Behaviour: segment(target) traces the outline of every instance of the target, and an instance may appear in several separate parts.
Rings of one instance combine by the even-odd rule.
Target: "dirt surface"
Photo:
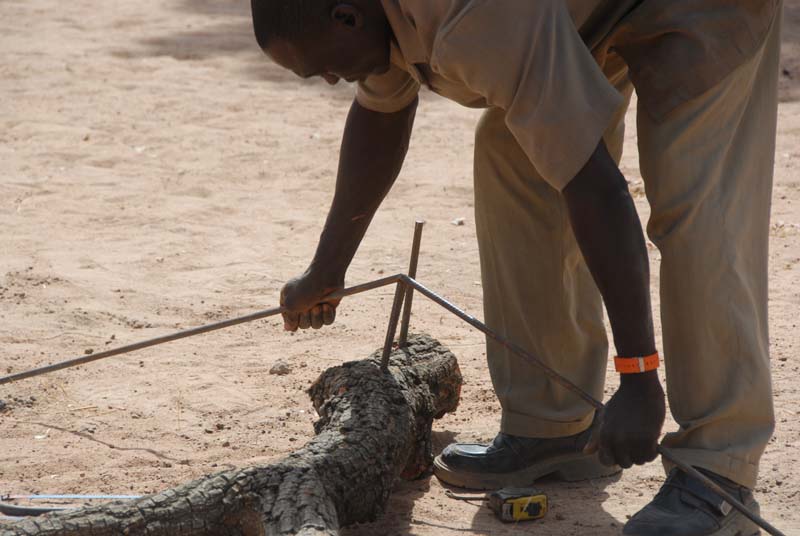
[[[268,63],[254,45],[246,0],[4,1],[0,3],[0,363],[0,373],[14,372],[276,305],[281,283],[303,270],[313,251],[332,193],[340,133],[353,88],[299,80]],[[0,493],[151,493],[208,472],[275,459],[301,445],[312,435],[313,409],[304,391],[323,369],[346,360],[365,357],[382,342],[392,291],[381,290],[344,301],[336,325],[322,332],[287,335],[275,318],[0,387],[0,398],[7,406],[0,414]],[[414,218],[427,219],[419,274],[422,281],[467,310],[481,317],[481,291],[473,222],[471,166],[472,133],[478,114],[425,93],[405,171],[376,218],[347,276],[351,285],[406,269]],[[788,534],[800,534],[800,400],[798,372],[800,286],[800,0],[788,4],[771,245],[771,324],[777,431],[764,457],[758,493],[764,515]],[[627,517],[647,502],[660,485],[663,473],[656,463],[626,471],[621,477],[571,485],[543,482],[553,507],[545,522],[517,527],[503,526],[478,506],[451,501],[435,478],[400,484],[384,519],[345,531],[348,536],[380,534],[618,534]],[[454,440],[489,440],[498,430],[498,408],[485,364],[482,336],[418,297],[412,329],[428,331],[458,354],[466,381],[460,410],[434,425],[437,449]],[[635,132],[629,130],[623,165],[644,220],[648,213],[637,165]],[[288,375],[268,374],[280,359],[290,365]],[[610,394],[616,377],[609,368]],[[654,268],[660,256],[651,248]]]

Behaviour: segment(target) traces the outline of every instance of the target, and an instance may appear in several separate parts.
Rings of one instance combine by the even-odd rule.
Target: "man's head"
[[[251,5],[255,35],[259,45],[275,62],[302,77],[322,76],[328,82],[334,84],[343,78],[349,81],[361,80],[371,74],[385,72],[389,67],[389,55],[391,31],[379,0],[251,0]]]

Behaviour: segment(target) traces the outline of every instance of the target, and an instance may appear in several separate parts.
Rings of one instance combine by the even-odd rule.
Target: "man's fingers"
[[[311,318],[310,311],[306,311],[299,314],[299,319],[298,324],[300,329],[308,329],[311,325]]]
[[[320,329],[324,324],[323,319],[323,309],[321,304],[312,308],[310,313],[311,319],[311,324],[312,328],[316,329]]]
[[[289,311],[282,314],[284,322],[284,329],[287,331],[296,331],[298,327],[298,314],[290,311]]]
[[[323,320],[325,325],[329,325],[333,323],[335,319],[336,313],[336,307],[331,305],[327,303],[323,303],[322,306]]]
[[[608,466],[612,466],[615,465],[615,460],[613,454],[606,444],[601,444],[598,451],[598,458],[601,464]]]
[[[284,322],[284,329],[287,331],[295,331],[298,329],[306,329],[310,328],[319,329],[334,322],[336,314],[336,307],[326,303],[321,303],[306,311],[297,312],[293,311],[287,311],[282,314]]]
[[[614,455],[614,459],[617,465],[625,469],[630,468],[633,464],[631,458],[630,449],[623,445],[618,445],[613,449]]]
[[[658,456],[657,447],[657,443],[653,442],[643,442],[634,449],[635,454],[632,457],[632,461],[638,465],[642,465],[654,460]]]

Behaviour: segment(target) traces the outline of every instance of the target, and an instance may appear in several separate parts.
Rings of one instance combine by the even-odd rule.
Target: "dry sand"
[[[340,133],[353,88],[330,88],[321,80],[301,81],[269,64],[254,45],[246,0],[95,1],[3,0],[0,5],[0,364],[5,374],[275,305],[282,282],[303,270],[314,248],[332,193]],[[312,435],[313,411],[304,391],[323,368],[365,356],[381,344],[392,291],[386,289],[343,302],[337,324],[323,332],[284,334],[279,320],[264,321],[1,387],[0,396],[9,406],[0,416],[0,493],[152,493],[208,472],[272,460],[298,447]],[[422,98],[414,139],[401,179],[379,213],[347,276],[350,284],[405,270],[414,218],[426,218],[419,279],[480,317],[481,293],[472,208],[471,169],[472,131],[478,114],[426,93]],[[800,395],[798,391],[800,289],[800,0],[789,1],[771,241],[771,323],[777,430],[763,459],[758,495],[764,515],[788,534],[800,534]],[[571,485],[544,483],[553,507],[545,522],[512,528],[514,533],[612,535],[658,489],[663,473],[656,463],[626,471],[622,477]],[[489,440],[497,430],[498,408],[486,368],[481,335],[418,298],[412,329],[428,331],[458,354],[466,380],[461,409],[434,425],[437,449],[454,440]],[[448,500],[436,479],[399,484],[387,514],[373,524],[346,530],[347,535],[391,534],[512,533],[481,508]],[[635,132],[629,130],[624,165],[643,218],[648,217],[637,166]],[[267,374],[280,358],[294,367],[288,376]]]

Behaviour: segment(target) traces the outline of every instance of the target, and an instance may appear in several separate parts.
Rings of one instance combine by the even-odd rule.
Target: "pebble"
[[[16,403],[21,406],[29,408],[33,408],[36,399],[33,395],[28,398],[12,397],[12,401]]]
[[[274,375],[286,375],[291,373],[292,369],[290,365],[286,361],[279,360],[269,369],[269,374]]]

